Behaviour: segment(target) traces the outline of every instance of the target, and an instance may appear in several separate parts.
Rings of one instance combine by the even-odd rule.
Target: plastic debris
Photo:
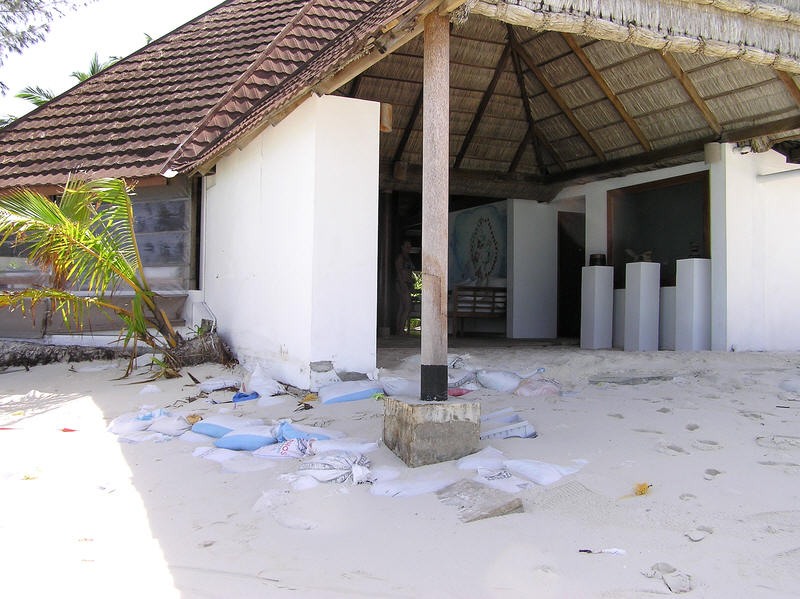
[[[595,550],[591,549],[579,549],[578,551],[579,553],[600,554],[608,554],[625,556],[627,553],[624,549],[614,548],[608,548],[604,549]]]

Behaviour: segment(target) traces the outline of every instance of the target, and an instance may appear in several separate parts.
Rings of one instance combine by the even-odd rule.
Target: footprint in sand
[[[657,448],[657,451],[669,455],[690,455],[686,450],[679,446],[674,444],[670,444],[660,443]]]
[[[661,431],[650,429],[640,429],[636,428],[638,429],[630,429],[634,432],[650,434],[656,434],[660,435],[664,433]]]
[[[684,593],[692,591],[691,576],[680,571],[669,563],[660,562],[653,565],[650,570],[641,572],[645,577],[652,578],[661,579],[672,593]]]
[[[686,430],[690,431],[694,431],[700,428],[699,425],[698,425],[694,423],[690,423],[685,426]]]
[[[704,451],[709,451],[722,449],[723,446],[717,442],[712,440],[695,440],[691,445],[695,448]]]
[[[697,497],[696,495],[689,493],[684,493],[679,496],[679,500],[686,501],[690,501],[696,499]]]
[[[607,416],[614,418],[620,419],[624,419],[624,417],[622,414],[616,413],[609,413],[611,414],[607,414]]]
[[[800,437],[780,435],[771,435],[767,436],[758,436],[755,441],[759,446],[771,449],[776,449],[785,451],[790,450],[795,450],[800,449]]]
[[[707,480],[712,480],[719,475],[723,473],[722,472],[718,470],[711,468],[704,470],[704,479]]]
[[[701,541],[710,534],[714,533],[713,532],[713,528],[703,525],[701,525],[692,530],[688,531],[683,535],[693,542],[697,542]]]
[[[657,410],[656,410],[658,413],[667,414],[672,412],[672,410],[668,408],[664,407]]]

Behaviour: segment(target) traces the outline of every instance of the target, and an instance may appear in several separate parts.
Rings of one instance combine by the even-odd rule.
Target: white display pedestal
[[[660,292],[659,321],[659,350],[675,350],[676,314],[676,287],[661,287]]]
[[[625,289],[614,289],[613,328],[612,344],[613,348],[623,349],[624,345],[625,317]]]
[[[658,351],[660,282],[660,263],[646,262],[638,262],[626,264],[626,285],[624,351]]]
[[[711,349],[711,259],[692,258],[677,260],[677,274],[675,348],[679,351],[698,351]]]
[[[587,266],[582,268],[581,309],[581,321],[580,346],[584,349],[610,349],[612,345],[613,305],[613,266]]]

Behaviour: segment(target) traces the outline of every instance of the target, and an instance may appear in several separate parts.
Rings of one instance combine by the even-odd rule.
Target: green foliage
[[[85,72],[81,71],[73,71],[70,75],[80,82],[82,82],[97,74],[117,62],[121,58],[113,56],[108,58],[105,62],[101,63],[97,52],[95,52],[90,62],[89,70]]]
[[[35,86],[27,86],[16,95],[17,98],[29,101],[38,107],[44,105],[55,97],[54,91]]]
[[[148,287],[134,232],[133,212],[130,197],[131,190],[121,179],[100,179],[87,182],[69,179],[59,202],[55,202],[36,192],[24,189],[14,190],[0,199],[0,244],[10,239],[14,246],[21,249],[24,257],[50,275],[49,286],[0,294],[0,307],[32,307],[45,299],[50,299],[54,312],[61,314],[67,324],[82,330],[88,309],[93,306],[119,318],[123,324],[122,338],[125,346],[141,341],[168,355],[180,340],[163,312],[156,305],[157,297]],[[130,308],[115,305],[108,300],[121,288],[134,292]],[[86,290],[89,297],[77,294],[75,290]],[[163,340],[149,331],[154,328],[161,334]]]

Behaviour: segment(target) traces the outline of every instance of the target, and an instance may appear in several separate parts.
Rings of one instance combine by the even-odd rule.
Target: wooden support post
[[[447,399],[447,299],[449,164],[449,19],[434,12],[428,15],[424,20],[423,131],[422,231],[422,315],[421,348],[421,399],[428,401],[443,401]]]

